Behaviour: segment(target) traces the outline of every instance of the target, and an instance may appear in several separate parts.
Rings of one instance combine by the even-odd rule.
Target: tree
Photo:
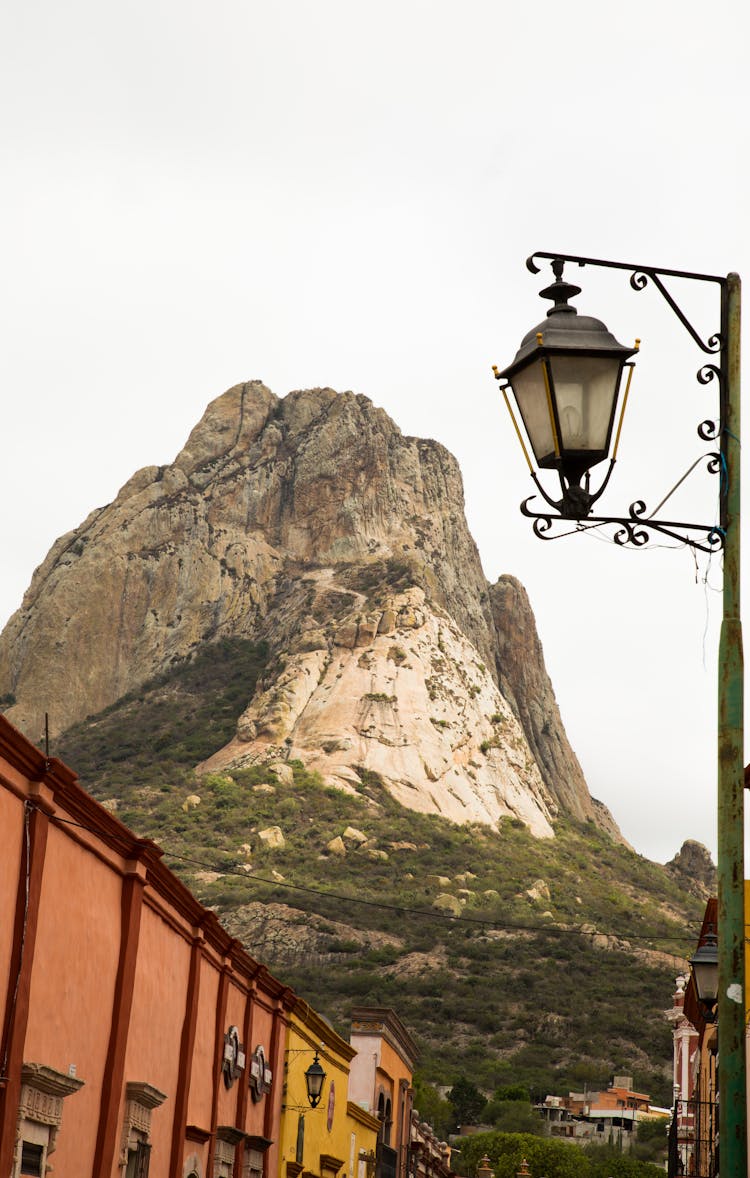
[[[460,1077],[448,1094],[448,1099],[453,1109],[455,1121],[460,1125],[469,1124],[476,1124],[487,1102],[485,1097],[477,1087],[464,1077]]]
[[[530,1133],[536,1135],[543,1135],[545,1131],[544,1123],[540,1115],[532,1107],[527,1097],[521,1100],[513,1099],[503,1099],[499,1101],[497,1097],[488,1103],[481,1116],[484,1122],[494,1125],[497,1130],[509,1133]]]
[[[437,1090],[417,1074],[413,1078],[414,1108],[419,1112],[420,1118],[428,1123],[435,1131],[439,1138],[446,1138],[453,1128],[454,1116],[451,1104],[440,1096]]]
[[[509,1101],[524,1101],[528,1103],[530,1100],[530,1096],[528,1088],[521,1084],[514,1084],[512,1085],[502,1086],[497,1088],[494,1094],[493,1100],[498,1102]]]
[[[496,1178],[515,1178],[523,1158],[527,1160],[532,1176],[544,1175],[548,1178],[646,1178],[664,1178],[664,1170],[652,1165],[598,1146],[583,1147],[551,1138],[533,1136],[527,1133],[492,1132],[473,1135],[460,1141],[460,1158],[456,1159],[461,1173],[472,1178],[482,1157],[486,1152]]]

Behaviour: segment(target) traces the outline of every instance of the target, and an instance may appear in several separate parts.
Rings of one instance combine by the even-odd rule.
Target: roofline
[[[352,1008],[351,1015],[352,1028],[351,1035],[374,1033],[379,1033],[400,1055],[412,1072],[419,1058],[419,1053],[416,1043],[399,1017],[392,1008],[376,1006],[357,1006]]]
[[[72,835],[76,825],[94,836],[109,850],[126,861],[137,861],[144,866],[146,884],[204,937],[207,944],[231,962],[232,966],[248,979],[260,981],[270,996],[280,1001],[285,1009],[290,1010],[298,998],[295,992],[272,975],[265,966],[257,961],[223,928],[214,912],[204,907],[183,882],[162,862],[163,850],[156,842],[139,837],[82,788],[75,772],[58,758],[48,758],[0,713],[0,755],[22,778],[36,786],[44,786],[52,799],[51,822],[55,821],[54,809],[62,809],[73,820]],[[27,790],[7,779],[3,783],[19,797],[30,798]],[[37,802],[40,808],[48,808],[40,797]]]
[[[304,998],[295,995],[295,999],[291,1008],[291,1013],[311,1034],[314,1039],[324,1042],[326,1047],[343,1057],[348,1064],[357,1053],[356,1049],[339,1034],[324,1017],[314,1010]]]

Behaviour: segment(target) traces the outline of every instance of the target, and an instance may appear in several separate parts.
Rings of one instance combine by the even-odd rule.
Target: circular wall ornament
[[[222,1074],[226,1088],[230,1089],[236,1081],[245,1065],[245,1054],[240,1042],[238,1028],[232,1024],[224,1036],[224,1050],[222,1064]]]
[[[257,1045],[250,1059],[250,1070],[249,1084],[251,1096],[254,1102],[258,1102],[271,1090],[272,1078],[272,1071],[266,1060],[264,1049],[262,1045]]]

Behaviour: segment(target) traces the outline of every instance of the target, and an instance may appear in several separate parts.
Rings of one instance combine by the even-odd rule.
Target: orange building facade
[[[279,1169],[278,1144],[287,1025],[296,996],[255,961],[163,864],[158,846],[138,838],[87,794],[65,764],[46,758],[0,715],[0,827],[4,837],[0,873],[0,1175],[43,1175],[51,1167],[58,1178],[273,1178]]]

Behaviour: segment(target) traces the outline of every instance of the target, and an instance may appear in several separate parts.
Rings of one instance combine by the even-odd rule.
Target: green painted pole
[[[740,278],[732,272],[722,288],[722,424],[721,447],[722,457],[724,550],[723,613],[719,651],[718,712],[718,862],[719,976],[718,1015],[719,1053],[719,1170],[722,1178],[747,1178],[747,1132],[744,957],[744,789],[743,692],[744,676],[740,600]]]

